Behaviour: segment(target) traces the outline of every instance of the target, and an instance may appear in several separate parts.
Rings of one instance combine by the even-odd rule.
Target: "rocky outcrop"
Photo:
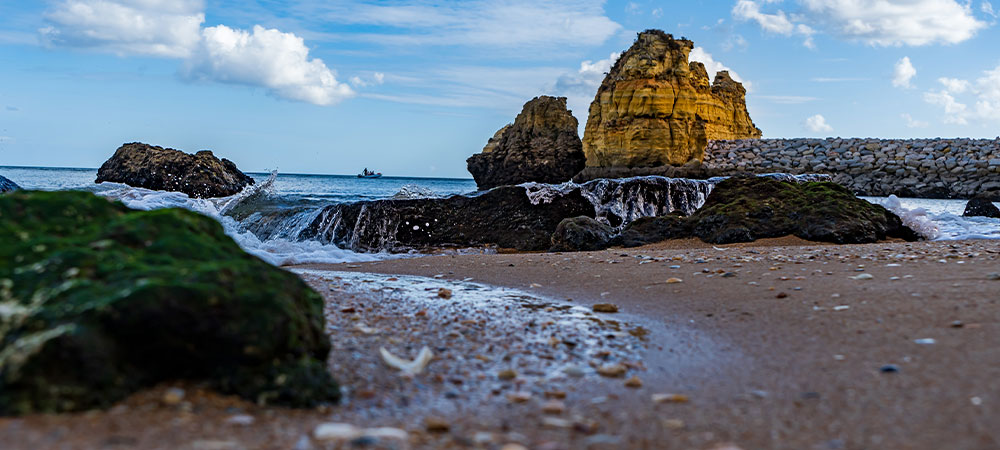
[[[380,200],[327,206],[300,235],[299,239],[313,239],[358,251],[394,251],[423,250],[433,248],[495,246],[520,250],[547,250],[551,244],[551,235],[563,218],[581,216],[595,216],[594,206],[576,189],[554,195],[546,201],[533,202],[523,186],[503,186],[476,195],[468,196],[455,196],[443,199]]]
[[[615,235],[615,229],[608,225],[586,216],[563,219],[558,225],[551,238],[552,246],[549,250],[554,252],[569,251],[589,251],[607,248]]]
[[[96,182],[115,182],[155,190],[182,192],[194,198],[209,198],[230,196],[239,192],[249,184],[253,184],[254,180],[239,170],[233,162],[215,157],[211,151],[204,150],[192,155],[178,150],[139,143],[131,143],[121,146],[99,169]]]
[[[694,42],[684,39],[676,40],[670,35],[658,30],[648,30],[639,34],[634,44],[619,58],[603,81],[590,107],[583,143],[587,167],[610,167],[615,166],[638,167],[683,164],[701,159],[709,139],[759,138],[762,132],[752,123],[745,104],[745,89],[725,71],[719,72],[711,83],[703,63],[687,61]]]
[[[513,123],[502,128],[489,141],[481,153],[474,155],[467,160],[468,168],[480,189],[489,189],[497,186],[518,184],[526,182],[557,183],[568,181],[585,166],[585,160],[578,132],[578,122],[567,108],[567,98],[540,96],[526,103]]]
[[[964,209],[963,216],[968,217],[981,217],[1000,218],[1000,209],[988,199],[983,197],[977,197],[970,200]]]
[[[21,189],[18,185],[12,181],[0,175],[0,193],[8,192]]]
[[[786,182],[764,177],[732,177],[717,184],[702,207],[689,217],[671,216],[644,219],[633,222],[622,235],[622,242],[627,245],[637,245],[684,237],[697,237],[708,243],[725,244],[792,235],[808,240],[841,244],[870,243],[890,238],[918,240],[919,236],[914,231],[903,225],[900,218],[883,207],[856,197],[848,190],[833,182]]]
[[[324,331],[323,299],[294,274],[272,266],[240,249],[215,220],[181,208],[137,212],[87,192],[15,192],[0,196],[0,415],[60,412],[104,408],[138,390],[165,381],[182,379],[203,382],[225,393],[236,394],[253,402],[303,407],[337,401],[340,391],[325,367],[331,345]]]

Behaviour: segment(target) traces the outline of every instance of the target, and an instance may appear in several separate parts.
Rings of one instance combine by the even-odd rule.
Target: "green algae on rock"
[[[182,209],[136,211],[86,192],[31,192],[17,191],[0,197],[0,415],[73,411],[107,407],[138,389],[171,379],[205,380],[221,391],[264,403],[301,407],[337,401],[339,388],[324,367],[331,345],[324,332],[323,299],[295,275],[272,266],[240,249],[213,219]]]
[[[871,243],[890,238],[898,238],[910,241],[918,240],[919,236],[903,224],[900,218],[880,205],[875,205],[857,197],[844,187],[832,182],[809,182],[799,183],[780,181],[765,177],[732,177],[721,182],[713,188],[704,205],[689,217],[667,216],[634,221],[622,234],[621,241],[625,246],[636,246],[674,238],[697,237],[708,243],[726,244],[793,235],[807,240],[840,244]]]

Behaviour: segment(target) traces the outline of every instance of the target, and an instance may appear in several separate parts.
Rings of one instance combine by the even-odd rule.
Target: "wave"
[[[297,196],[275,195],[278,173],[273,171],[269,177],[230,197],[214,199],[194,199],[182,193],[157,191],[113,183],[106,183],[90,188],[97,194],[120,201],[134,209],[148,210],[173,207],[181,207],[215,218],[229,235],[245,250],[274,265],[357,262],[405,256],[393,243],[393,232],[400,224],[383,223],[386,219],[365,209],[353,219],[356,223],[341,224],[342,217],[329,209],[329,205],[362,199],[350,198],[343,201],[314,201]],[[676,211],[686,215],[701,207],[716,184],[725,178],[702,180],[680,179],[657,176],[643,176],[621,179],[601,179],[579,184],[570,182],[561,184],[524,183],[525,193],[532,204],[548,203],[576,189],[593,205],[597,219],[619,229],[641,217],[662,215]],[[1000,219],[960,216],[964,201],[903,199],[892,196],[887,198],[864,198],[870,202],[880,204],[900,216],[904,223],[928,239],[941,240],[976,239],[1000,239]],[[324,229],[364,230],[378,234],[385,239],[375,239],[375,245],[361,246],[350,239],[337,239],[309,229],[317,224],[325,224]],[[396,194],[384,198],[402,201],[443,197],[423,186],[411,184],[401,187]],[[812,181],[827,179],[822,177],[767,174],[783,180]]]

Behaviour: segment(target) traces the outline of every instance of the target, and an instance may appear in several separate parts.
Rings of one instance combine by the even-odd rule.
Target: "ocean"
[[[84,190],[120,201],[135,209],[150,209],[180,207],[200,212],[218,220],[229,234],[246,250],[275,265],[310,263],[333,263],[367,261],[407,255],[382,253],[361,253],[316,241],[298,239],[298,235],[319,213],[322,208],[330,204],[393,198],[423,198],[470,194],[477,190],[473,179],[385,177],[375,179],[360,179],[355,176],[249,173],[258,183],[235,196],[217,199],[192,199],[182,193],[155,191],[113,183],[95,184],[97,169],[10,167],[0,166],[0,174],[18,183],[22,188],[32,190]],[[1000,239],[1000,219],[961,217],[966,201],[873,197],[862,197],[871,202],[881,204],[899,214],[908,225],[927,237],[935,240]]]

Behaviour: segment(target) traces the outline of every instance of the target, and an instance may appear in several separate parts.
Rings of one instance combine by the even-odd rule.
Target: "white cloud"
[[[64,0],[45,14],[45,18],[53,25],[40,29],[42,40],[51,45],[91,48],[123,55],[143,55],[167,57],[186,57],[198,44],[201,25],[205,19],[202,0]]]
[[[224,25],[202,28],[205,18],[203,0],[63,0],[44,15],[51,25],[39,30],[43,38],[49,45],[87,48],[115,53],[123,57],[137,55],[182,59],[182,74],[189,79],[262,87],[274,96],[321,105],[334,104],[354,94],[349,85],[337,82],[335,72],[327,67],[322,60],[309,57],[309,51],[301,37],[256,25],[251,31],[230,28]]]
[[[773,95],[759,95],[754,97],[757,98],[762,99],[779,104],[801,104],[819,100],[819,98],[807,96]]]
[[[351,85],[361,88],[372,86],[381,85],[384,83],[385,73],[373,72],[370,77],[362,78],[359,76],[355,76],[349,79]]]
[[[938,80],[944,88],[938,91],[927,91],[923,97],[925,102],[941,107],[944,113],[943,122],[965,125],[972,120],[992,124],[1000,122],[1000,64],[996,68],[984,72],[983,76],[974,81],[952,78],[942,78]],[[975,106],[970,109],[969,104]]]
[[[807,44],[816,30],[849,40],[854,40],[877,46],[919,46],[931,44],[955,44],[969,39],[988,24],[973,16],[970,2],[962,2],[955,0],[797,0],[798,7],[792,14],[771,6],[772,12],[764,12],[762,6],[782,2],[770,1],[738,0],[733,10],[734,17],[757,22],[765,31],[788,36],[799,34],[807,37]],[[980,7],[985,11],[987,7],[985,3]]]
[[[832,132],[833,128],[828,124],[827,125],[826,120],[821,114],[817,114],[806,119],[805,124],[806,129],[810,131],[815,133]]]
[[[917,120],[915,120],[910,114],[904,113],[900,116],[905,120],[907,128],[925,128],[929,126],[928,122]]]
[[[756,22],[765,31],[786,36],[797,35],[804,36],[803,45],[809,48],[814,48],[812,36],[815,32],[813,28],[805,24],[800,23],[796,24],[788,17],[784,11],[779,10],[774,13],[769,14],[761,12],[760,6],[757,2],[750,0],[738,0],[732,11],[733,16],[739,20]],[[776,3],[772,0],[764,0],[764,3]]]
[[[982,12],[992,17],[996,18],[997,16],[992,4],[988,1],[982,1],[980,8]]]
[[[916,74],[916,70],[908,57],[903,57],[894,65],[894,73],[892,81],[892,85],[895,87],[904,88],[912,88],[911,80]]]
[[[946,91],[957,94],[961,94],[965,92],[970,88],[970,84],[967,80],[963,80],[954,78],[949,78],[943,77],[938,79],[939,83],[941,83]]]
[[[613,51],[608,58],[596,61],[587,60],[582,62],[577,72],[562,75],[557,80],[553,88],[549,90],[553,95],[566,96],[568,107],[582,124],[586,122],[590,103],[594,100],[595,95],[605,76],[621,54]]]
[[[704,64],[711,80],[713,80],[718,71],[728,71],[732,79],[745,85],[748,91],[751,90],[752,83],[746,81],[737,73],[722,63],[715,60],[711,54],[706,51],[701,47],[694,47],[689,56],[689,61],[697,61]]]
[[[184,72],[189,78],[263,87],[277,97],[307,102],[319,105],[331,105],[353,95],[350,87],[337,81],[334,73],[319,59],[310,59],[303,39],[291,33],[283,33],[278,30],[255,26],[252,31],[233,29],[223,25],[206,28],[202,31],[202,44],[192,57],[185,62]]]

